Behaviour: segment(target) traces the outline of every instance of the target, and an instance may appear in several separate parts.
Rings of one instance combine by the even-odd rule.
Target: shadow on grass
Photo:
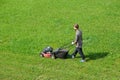
[[[92,60],[94,60],[106,57],[109,53],[110,52],[101,52],[93,53],[95,52],[91,52],[87,55],[86,56],[87,61]]]
[[[85,54],[86,61],[93,60],[95,60],[106,57],[109,53],[110,52],[101,52],[93,53],[95,52],[92,52],[88,53],[86,56]],[[67,56],[68,57],[64,59],[72,59],[72,57],[69,53]],[[79,53],[78,54],[79,56],[74,57],[76,58],[81,58],[79,54]]]
[[[69,54],[68,54],[66,59],[72,59],[72,56]]]

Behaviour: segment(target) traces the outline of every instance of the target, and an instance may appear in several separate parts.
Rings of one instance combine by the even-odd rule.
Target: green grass
[[[120,0],[72,0],[68,1],[64,0],[52,0],[54,1],[48,0],[0,0],[0,60],[0,80],[119,80],[120,78],[120,51],[119,52],[120,46],[120,4]],[[83,32],[83,41],[84,39],[83,49],[86,56],[87,62],[85,63],[79,63],[80,58],[78,54],[76,59],[64,59],[66,60],[59,59],[55,59],[57,60],[44,58],[39,57],[39,53],[47,46],[51,46],[55,49],[67,43],[71,43],[74,38],[75,33],[73,29],[73,24],[78,23]],[[74,51],[74,45],[69,53],[70,54]]]

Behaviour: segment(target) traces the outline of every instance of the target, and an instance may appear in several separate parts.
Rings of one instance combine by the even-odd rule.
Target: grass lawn
[[[119,52],[120,46],[120,0],[68,0],[70,1],[62,0],[0,0],[0,60],[0,80],[120,80],[120,50]],[[69,59],[62,59],[40,58],[39,53],[47,46],[51,46],[56,49],[65,44],[71,44],[74,38],[75,33],[72,26],[76,23],[80,24],[80,28],[83,32],[83,50],[86,56],[87,62],[83,63],[79,63],[80,59],[79,53],[75,59],[67,58]],[[68,53],[71,54],[75,50],[73,45]]]

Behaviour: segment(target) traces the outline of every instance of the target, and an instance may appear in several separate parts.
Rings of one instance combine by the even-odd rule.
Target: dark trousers
[[[85,59],[85,55],[83,53],[82,48],[79,48],[77,46],[73,54],[71,55],[77,56],[75,55],[79,52],[80,55],[83,60]]]

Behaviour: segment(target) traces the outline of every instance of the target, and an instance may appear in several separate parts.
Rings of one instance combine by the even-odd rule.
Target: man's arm
[[[77,44],[79,37],[80,36],[76,35],[75,40],[71,43],[73,44]]]
[[[79,37],[80,36],[76,35],[74,43],[75,45],[78,41]]]

